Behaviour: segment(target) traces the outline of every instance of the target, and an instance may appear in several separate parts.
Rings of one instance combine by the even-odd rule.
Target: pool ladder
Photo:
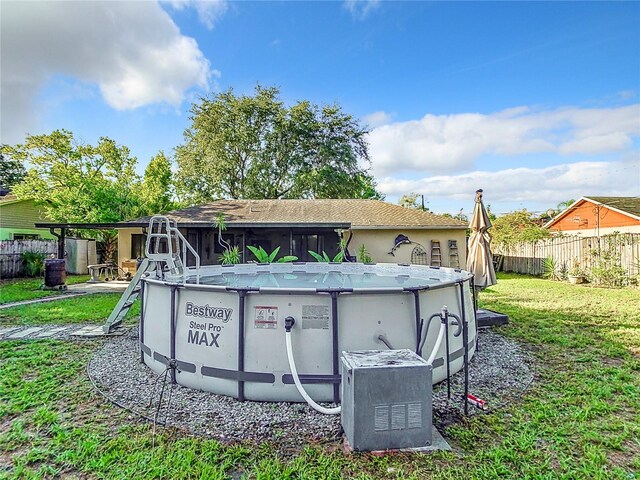
[[[165,216],[156,215],[150,219],[145,250],[145,256],[150,260],[156,262],[160,265],[165,264],[168,275],[181,277],[184,284],[186,277],[186,267],[187,251],[192,254],[195,260],[196,283],[199,283],[200,261],[200,257],[180,232],[175,221]]]
[[[121,324],[133,304],[140,294],[142,288],[140,281],[143,276],[156,270],[156,277],[172,281],[179,280],[184,284],[187,276],[185,263],[182,259],[187,259],[187,250],[193,255],[195,262],[196,283],[199,283],[200,269],[200,257],[179,231],[175,222],[164,216],[154,216],[150,219],[145,250],[145,258],[139,266],[128,286],[103,326],[103,333],[110,333]]]
[[[156,268],[155,262],[153,262],[148,259],[144,259],[138,267],[136,273],[130,282],[127,288],[106,321],[103,325],[103,332],[106,334],[110,333],[121,324],[133,304],[137,299],[141,292],[140,280],[142,276]]]

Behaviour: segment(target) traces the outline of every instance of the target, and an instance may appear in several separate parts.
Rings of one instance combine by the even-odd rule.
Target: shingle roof
[[[585,198],[605,205],[630,214],[640,218],[640,197],[602,197],[586,196]]]
[[[351,199],[318,199],[314,200],[221,200],[166,213],[180,224],[211,224],[220,211],[224,214],[225,222],[230,226],[234,224],[276,224],[281,225],[290,224],[295,225],[316,224],[350,224],[354,228],[393,228],[397,227],[414,228],[467,228],[467,223],[448,217],[375,200]],[[148,222],[149,216],[124,222],[120,225],[133,224],[144,224]]]
[[[15,194],[6,194],[8,195],[0,196],[0,204],[4,204],[13,203],[20,201]]]

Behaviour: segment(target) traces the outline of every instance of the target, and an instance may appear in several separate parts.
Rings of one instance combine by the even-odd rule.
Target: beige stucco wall
[[[442,260],[441,266],[450,266],[450,260],[448,244],[450,240],[457,240],[459,263],[459,267],[464,268],[466,264],[466,229],[382,229],[362,230],[354,229],[352,239],[349,245],[349,250],[352,255],[356,255],[360,247],[363,243],[375,263],[410,263],[412,250],[418,243],[427,251],[427,259],[431,259],[431,240],[439,240]],[[402,245],[394,252],[394,257],[388,253],[394,245],[394,240],[401,233],[411,240],[412,244]]]
[[[131,246],[131,234],[142,234],[142,228],[127,228],[125,229],[118,229],[118,265],[122,265],[123,260],[130,260]]]
[[[356,256],[360,247],[363,243],[375,263],[411,263],[411,253],[416,244],[422,245],[427,253],[427,259],[431,259],[431,241],[436,239],[440,242],[442,265],[446,267],[451,266],[448,245],[448,240],[456,240],[458,245],[459,267],[464,268],[466,264],[466,229],[377,229],[365,230],[353,229],[353,236],[349,245],[349,252]],[[141,228],[118,229],[118,262],[120,266],[124,260],[128,260],[131,250],[131,235],[143,233]],[[394,240],[400,234],[406,235],[413,243],[402,245],[394,252],[394,256],[388,254],[394,244]],[[347,239],[349,232],[345,232]]]

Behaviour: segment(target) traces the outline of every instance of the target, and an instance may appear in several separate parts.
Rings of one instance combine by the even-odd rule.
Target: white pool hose
[[[292,377],[299,392],[304,399],[312,408],[320,413],[331,415],[341,414],[341,408],[340,406],[333,408],[325,408],[315,402],[307,393],[301,383],[298,374],[295,364],[292,347],[291,336],[291,332],[287,331],[285,334],[287,354]]]
[[[445,332],[445,323],[441,323],[438,335],[436,342],[428,359],[427,360],[428,365],[432,365],[440,348]]]

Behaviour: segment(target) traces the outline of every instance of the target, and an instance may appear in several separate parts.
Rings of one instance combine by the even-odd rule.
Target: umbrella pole
[[[471,277],[470,285],[472,292],[473,309],[474,313],[475,331],[476,351],[479,351],[478,336],[478,323],[477,319],[478,301],[478,297],[475,285],[475,277]]]

